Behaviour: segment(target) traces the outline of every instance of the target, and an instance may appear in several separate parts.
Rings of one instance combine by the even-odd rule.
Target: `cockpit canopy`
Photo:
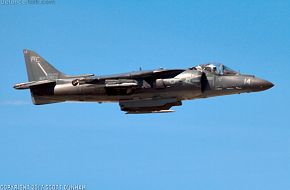
[[[222,64],[216,64],[208,63],[210,64],[205,64],[199,65],[193,68],[200,71],[206,71],[214,74],[223,75],[236,75],[240,73],[236,71],[235,71],[232,69]]]

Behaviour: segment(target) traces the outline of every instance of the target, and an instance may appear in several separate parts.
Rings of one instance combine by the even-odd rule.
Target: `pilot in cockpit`
[[[217,69],[215,65],[211,64],[207,64],[204,68],[204,70],[208,71],[209,72],[216,73]]]
[[[206,71],[214,74],[221,75],[235,75],[239,74],[238,72],[233,70],[228,67],[227,67],[222,64],[215,65],[210,63],[209,64],[205,64],[196,66],[195,69],[195,70],[202,71]]]

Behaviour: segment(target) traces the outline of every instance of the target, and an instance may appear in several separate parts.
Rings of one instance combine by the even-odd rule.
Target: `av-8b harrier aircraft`
[[[224,65],[205,64],[185,69],[160,69],[144,71],[139,71],[113,75],[103,76],[96,76],[92,74],[74,76],[66,75],[56,69],[35,52],[25,49],[24,54],[26,66],[29,82],[22,83],[14,85],[14,89],[30,89],[33,103],[38,105],[63,102],[68,101],[107,102],[118,102],[121,109],[129,114],[150,113],[163,113],[175,111],[169,109],[173,106],[178,106],[182,105],[182,100],[188,100],[234,94],[256,92],[266,90],[274,86],[271,82],[257,78],[252,75],[241,74]]]

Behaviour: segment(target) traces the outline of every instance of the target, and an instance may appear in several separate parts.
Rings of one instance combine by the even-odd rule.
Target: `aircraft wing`
[[[159,78],[172,78],[184,71],[183,69],[157,69],[159,70],[140,71],[131,72],[127,73],[118,74],[114,75],[94,76],[94,77],[76,78],[73,82],[74,85],[81,84],[96,84],[102,82],[106,80],[115,79],[151,79],[151,80]]]
[[[111,75],[96,77],[96,79],[117,79],[126,78],[135,79],[140,78],[155,77],[159,77],[163,75],[175,75],[179,74],[185,70],[181,69],[157,69],[157,70],[139,71],[132,72],[119,74],[115,75]]]
[[[150,99],[138,100],[120,101],[120,103],[119,104],[122,111],[126,111],[128,115],[129,114],[133,114],[152,113],[159,113],[174,112],[174,110],[170,110],[171,107],[174,106],[181,106],[182,104],[182,102],[181,101],[174,98],[170,99]]]

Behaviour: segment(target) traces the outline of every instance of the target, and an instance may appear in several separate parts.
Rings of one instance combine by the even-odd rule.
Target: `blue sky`
[[[289,109],[290,31],[290,1],[284,1],[165,1],[56,1],[55,5],[0,5],[0,52],[1,58],[0,119],[0,184],[85,184],[88,189],[168,189],[290,189],[290,140]],[[14,83],[27,81],[26,73],[22,51],[26,47],[39,53],[57,68],[67,74],[93,73],[98,75],[138,70],[140,66],[144,69],[165,68],[185,68],[212,61],[221,62],[243,73],[253,74],[273,82],[276,86],[266,92],[228,96],[184,102],[184,106],[175,108],[176,112],[168,114],[126,115],[119,110],[118,104],[68,103],[36,106],[31,103],[29,91],[17,91],[12,88]]]

